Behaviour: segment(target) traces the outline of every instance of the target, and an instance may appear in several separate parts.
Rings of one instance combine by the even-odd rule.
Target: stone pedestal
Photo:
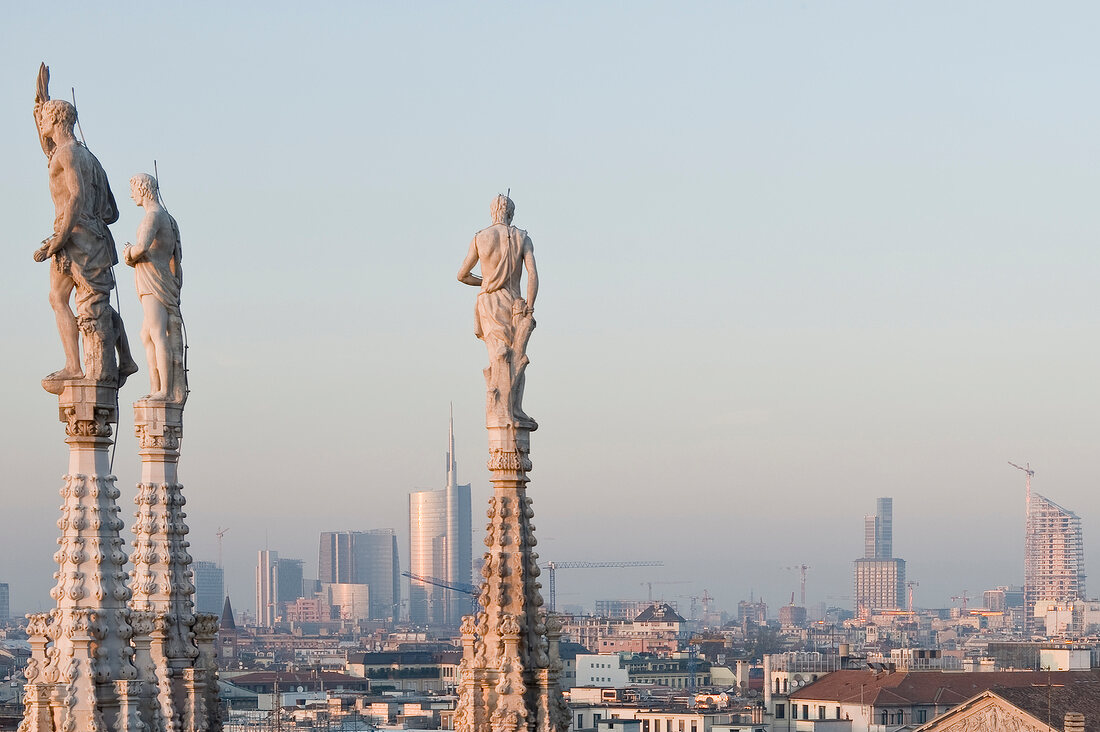
[[[216,663],[212,652],[200,653],[200,643],[211,648],[217,628],[217,615],[194,613],[192,572],[182,486],[178,483],[177,471],[183,427],[183,403],[143,399],[134,404],[135,427],[142,464],[141,481],[137,487],[131,579],[136,665],[141,678],[154,691],[143,700],[143,709],[155,729],[170,732],[203,732],[222,729],[217,717]]]
[[[117,390],[87,379],[69,380],[59,383],[59,418],[63,422],[70,451],[69,469],[60,492],[62,499],[55,588],[50,592],[57,606],[50,612],[32,615],[27,629],[33,653],[27,671],[25,715],[21,729],[31,732],[141,732],[145,730],[134,706],[143,693],[132,658],[129,591],[124,570],[127,561],[120,532],[123,526],[116,500],[120,493],[110,472],[111,424],[117,419]]]
[[[530,469],[530,431],[504,426],[490,428],[490,472],[495,495],[490,498],[480,601],[482,610],[475,619],[467,615],[462,624],[463,658],[460,665],[462,681],[455,725],[457,732],[566,732],[570,719],[561,694],[559,679],[562,666],[556,650],[562,625],[545,614],[540,589],[531,499],[526,496],[527,473]]]

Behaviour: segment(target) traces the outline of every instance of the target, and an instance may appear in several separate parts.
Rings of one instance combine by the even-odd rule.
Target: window
[[[578,713],[577,718],[577,728],[579,729],[583,728],[583,715]]]
[[[599,723],[597,722],[601,720],[602,715],[597,713],[593,715],[593,718],[594,726],[596,726],[595,723]]]
[[[826,709],[824,705],[818,705],[818,720],[826,720]]]
[[[838,706],[835,709],[835,719],[840,720],[841,718],[841,708],[842,707]]]
[[[785,705],[780,703],[775,705],[775,719],[785,719]],[[642,732],[647,732],[646,730]]]
[[[802,718],[805,719],[809,719],[809,706],[805,704],[803,705],[802,706]]]
[[[889,714],[887,710],[883,710],[880,715],[881,724],[886,726],[889,722]]]
[[[685,730],[685,724],[684,720],[679,720],[678,725],[679,732],[684,732]]]
[[[643,732],[650,732],[650,722],[648,719],[644,719],[641,726]]]
[[[920,723],[923,723],[927,721],[926,716],[927,718],[927,710],[922,709],[917,711],[917,715],[918,719],[916,720]]]

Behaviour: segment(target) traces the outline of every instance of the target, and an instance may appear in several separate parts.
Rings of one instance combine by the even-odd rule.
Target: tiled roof
[[[1091,671],[1071,672],[947,672],[933,671],[878,673],[867,670],[840,670],[827,674],[816,681],[790,694],[792,700],[819,700],[837,703],[861,703],[876,706],[905,706],[918,704],[957,705],[984,691],[995,688],[1018,688],[1052,684],[1073,685],[1089,685],[1100,696],[1100,674]]]
[[[1049,725],[1061,730],[1066,712],[1079,712],[1085,716],[1085,732],[1100,732],[1100,677],[1091,683],[1078,682],[1061,683],[1054,679],[1051,684],[1012,688],[993,688],[993,693],[1022,710],[1044,722],[1049,719]]]
[[[649,607],[636,617],[634,622],[669,622],[682,623],[686,622],[684,618],[676,613],[676,612],[670,605],[663,603],[655,603]]]

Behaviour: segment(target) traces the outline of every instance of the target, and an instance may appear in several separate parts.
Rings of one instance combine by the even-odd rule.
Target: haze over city
[[[227,589],[238,608],[251,608],[258,549],[304,559],[315,577],[319,531],[394,527],[406,561],[409,491],[444,486],[448,409],[453,403],[459,480],[472,485],[475,538],[490,487],[485,462],[484,347],[473,338],[473,293],[454,279],[473,233],[489,224],[489,200],[508,189],[538,254],[541,284],[525,406],[538,420],[531,477],[541,560],[663,560],[664,567],[572,572],[559,578],[559,604],[647,596],[643,582],[687,582],[657,592],[681,603],[706,589],[728,611],[752,594],[778,607],[798,589],[798,574],[782,568],[808,563],[807,602],[845,603],[863,546],[863,520],[880,496],[893,496],[893,545],[926,608],[1023,580],[1024,477],[1007,462],[1031,463],[1034,489],[1082,516],[1086,568],[1099,566],[1100,409],[1096,247],[1100,104],[1092,90],[1096,6],[811,4],[477,5],[229,5],[196,2],[172,9],[65,7],[63,21],[29,5],[7,8],[0,54],[0,199],[7,231],[0,303],[7,315],[1,455],[6,472],[0,579],[10,585],[13,614],[50,608],[58,495],[65,454],[52,399],[37,384],[62,361],[46,293],[46,267],[30,259],[54,220],[30,109],[38,63],[48,61],[59,98],[75,87],[83,135],[108,172],[123,214],[113,229],[119,247],[132,238],[141,214],[125,197],[127,179],[158,166],[165,201],[182,228],[190,388],[182,464],[193,557],[215,561],[222,526]],[[144,371],[124,387],[115,466],[127,520],[139,467],[128,404],[146,393]],[[127,268],[116,267],[123,316],[135,340],[140,309]]]

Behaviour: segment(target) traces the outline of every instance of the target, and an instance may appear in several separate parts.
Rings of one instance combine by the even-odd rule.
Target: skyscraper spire
[[[447,487],[452,488],[457,485],[457,465],[455,455],[455,447],[453,417],[453,401],[450,406],[449,430],[447,460]]]

